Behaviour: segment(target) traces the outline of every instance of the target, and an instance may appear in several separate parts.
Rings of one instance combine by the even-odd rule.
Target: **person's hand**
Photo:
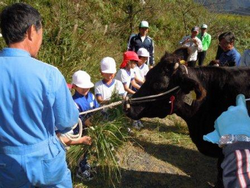
[[[245,135],[250,137],[250,118],[248,114],[248,109],[247,111],[246,105],[245,96],[241,94],[239,94],[236,98],[236,106],[230,106],[227,111],[223,112],[217,119],[215,122],[215,126],[214,124],[215,129],[214,131],[208,134],[203,136],[203,140],[218,144],[220,137],[224,135],[230,135],[228,134],[237,135]]]
[[[196,46],[198,46],[198,42],[194,37],[193,41]]]
[[[91,137],[87,136],[84,136],[80,138],[80,143],[86,145],[91,145],[92,144],[92,140]]]
[[[89,118],[85,120],[84,124],[88,127],[90,127],[92,124],[90,120],[90,118]]]
[[[210,60],[209,66],[219,66],[219,60],[212,60],[211,62]]]

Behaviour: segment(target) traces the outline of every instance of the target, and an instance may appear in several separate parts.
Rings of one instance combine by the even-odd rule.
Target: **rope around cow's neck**
[[[135,98],[130,99],[130,101],[138,101],[135,103],[144,102],[150,102],[156,100],[157,100],[157,98],[168,94],[180,88],[178,87],[180,86],[177,86],[165,92],[158,94],[141,97]],[[150,100],[147,100],[148,99]]]

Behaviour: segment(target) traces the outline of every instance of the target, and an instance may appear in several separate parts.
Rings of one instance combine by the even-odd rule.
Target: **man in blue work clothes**
[[[239,52],[235,49],[234,45],[235,39],[235,35],[231,32],[226,32],[221,36],[220,40],[221,39],[219,43],[221,48],[223,49],[223,51],[220,56],[219,59],[219,65],[222,66],[239,66],[240,64],[241,56]]]
[[[35,59],[42,43],[42,35],[43,33],[40,14],[37,10],[26,4],[18,3],[5,8],[1,14],[1,31],[8,48],[4,48],[0,53],[0,73],[1,77],[0,88],[0,120],[0,188],[33,187],[72,187],[71,173],[67,166],[65,151],[55,135],[55,126],[62,133],[69,131],[73,125],[77,123],[79,113],[72,99],[64,78],[57,68]]]

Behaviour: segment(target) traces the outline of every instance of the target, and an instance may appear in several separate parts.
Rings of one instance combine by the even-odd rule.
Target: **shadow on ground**
[[[174,176],[170,174],[165,174],[166,176],[160,181],[155,184],[157,186],[159,182],[163,182],[160,184],[169,187],[193,187],[197,187],[201,188],[210,187],[209,185],[213,184],[216,180],[217,170],[216,163],[217,165],[217,160],[203,155],[197,151],[184,148],[172,145],[155,144],[139,140],[136,140],[144,149],[145,152],[161,161],[163,161],[168,164],[178,169],[176,173],[183,172],[186,176],[185,178],[177,174]],[[160,168],[157,164],[149,164],[149,168],[155,168]],[[168,179],[171,177],[171,180]],[[181,180],[185,179],[185,181]],[[158,186],[161,187],[163,186]]]
[[[171,145],[158,145],[137,140],[144,149],[140,149],[133,145],[126,149],[123,154],[124,157],[121,162],[122,170],[122,177],[120,183],[115,184],[115,187],[122,188],[211,188],[216,179],[216,160],[205,156],[196,151],[183,148]],[[85,183],[89,188],[112,187],[112,185],[108,185],[104,179],[100,175],[93,181]]]

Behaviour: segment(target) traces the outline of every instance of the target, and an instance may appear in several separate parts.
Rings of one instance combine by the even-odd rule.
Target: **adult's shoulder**
[[[205,32],[205,35],[210,36],[212,36],[207,32]]]
[[[195,39],[201,41],[200,38],[199,39],[196,35]]]
[[[206,36],[211,39],[211,35],[210,34],[206,32]]]
[[[56,67],[47,63],[41,62],[43,61],[36,60],[37,64],[39,64],[39,66],[36,66],[37,73],[35,74],[44,74],[40,76],[46,79],[51,88],[53,88],[52,90],[56,91],[61,87],[67,87],[65,79],[63,75],[60,70]]]
[[[186,40],[192,37],[190,35],[186,35],[182,37],[182,40]]]
[[[139,32],[138,34],[131,34],[130,36],[130,40],[134,40],[135,39],[140,38]]]
[[[58,68],[52,65],[36,59],[34,58],[33,57],[34,62],[34,66],[40,67],[41,70],[44,70],[49,72],[61,74],[61,73]]]
[[[235,48],[234,47],[231,51],[233,54],[240,55],[239,51]]]
[[[148,38],[146,39],[153,40],[153,38],[147,35],[146,37]]]

